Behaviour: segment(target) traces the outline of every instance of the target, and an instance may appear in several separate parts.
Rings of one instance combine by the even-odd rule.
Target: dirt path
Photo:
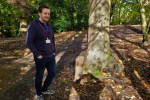
[[[141,40],[142,42],[142,37],[141,30],[139,26],[111,26],[110,31],[110,39],[112,51],[114,52],[113,55],[119,65],[120,64],[124,69],[124,73],[125,77],[122,77],[122,75],[118,75],[119,82],[122,81],[124,82],[122,83],[113,82],[111,79],[107,84],[102,82],[94,83],[90,80],[83,85],[80,85],[79,82],[73,83],[74,74],[75,60],[81,52],[85,50],[87,44],[82,40],[87,38],[87,31],[75,32],[66,32],[59,34],[55,35],[57,55],[56,57],[57,67],[57,74],[55,78],[50,87],[54,89],[56,93],[52,95],[44,95],[45,100],[68,100],[72,95],[72,98],[78,98],[77,94],[71,95],[70,92],[73,86],[77,92],[80,97],[80,100],[105,100],[106,98],[110,98],[116,100],[120,100],[123,98],[125,98],[121,100],[149,100],[150,98],[149,91],[149,71],[150,62],[149,64],[150,58],[149,56],[150,52],[150,47],[146,47],[144,48],[140,46]],[[17,38],[15,42],[12,41],[15,39],[9,39],[8,41],[4,40],[1,40],[0,47],[0,88],[0,100],[35,100],[35,90],[34,86],[35,72],[35,67],[32,54],[28,54],[27,56],[23,57],[15,52],[16,49],[20,50],[21,47],[23,51],[26,48],[25,43],[25,37],[18,40]],[[115,88],[108,87],[112,84],[115,84],[111,86]],[[15,48],[12,50],[13,46]],[[12,55],[15,54],[15,56]],[[10,40],[10,44],[9,41]]]
[[[1,48],[0,72],[1,72],[0,77],[0,92],[1,92],[0,96],[0,100],[23,100],[27,99],[31,100],[34,99],[35,93],[34,83],[35,75],[35,67],[33,59],[33,55],[31,53],[26,56],[22,58],[21,56],[22,54],[20,56],[18,55],[13,56],[13,52],[14,54],[16,50],[12,51],[14,45],[17,50],[20,50],[20,47],[26,47],[25,43],[25,38],[26,37],[22,38],[20,40],[24,40],[20,45],[19,43],[21,42],[18,40],[19,41],[16,40],[13,44],[12,42],[14,38],[8,39],[7,40],[3,39],[1,42]],[[55,37],[57,46],[56,44],[56,47],[57,51],[56,55],[57,69],[57,76],[56,76],[59,80],[59,82],[55,81],[54,81],[52,86],[54,89],[60,87],[58,86],[63,86],[62,89],[67,84],[61,81],[66,77],[61,73],[65,73],[62,71],[67,68],[65,67],[68,66],[67,70],[68,70],[69,73],[72,72],[72,75],[68,77],[73,78],[74,70],[74,62],[77,56],[78,56],[82,49],[81,48],[82,40],[87,32],[88,31],[84,31],[82,32],[65,32],[60,34],[56,34]],[[9,45],[11,40],[12,47],[10,47],[9,46]],[[72,67],[70,69],[69,66],[70,63]],[[18,44],[18,46],[15,46],[15,44]],[[62,90],[63,93],[66,90]],[[9,48],[9,50],[7,50],[8,46]],[[59,94],[61,98],[62,98],[60,94]],[[22,50],[24,49],[22,48],[21,48]],[[60,93],[62,92],[57,92]]]

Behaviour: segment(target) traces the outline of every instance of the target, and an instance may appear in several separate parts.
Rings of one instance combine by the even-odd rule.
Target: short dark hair
[[[43,4],[39,7],[38,12],[42,13],[42,10],[45,8],[50,9],[50,7],[48,5],[44,4]]]

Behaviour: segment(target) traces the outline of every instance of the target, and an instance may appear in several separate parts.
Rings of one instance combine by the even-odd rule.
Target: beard
[[[41,19],[44,23],[48,22],[49,18],[47,17],[41,17]]]

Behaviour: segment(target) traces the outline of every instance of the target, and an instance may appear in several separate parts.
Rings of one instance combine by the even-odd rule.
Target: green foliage
[[[113,17],[112,24],[115,25],[119,24],[119,16],[120,18],[120,24],[123,25],[127,25],[125,24],[130,25],[135,25],[140,24],[140,12],[139,3],[134,0],[123,0],[122,2],[117,4],[116,9],[115,7]]]
[[[30,4],[30,6],[26,4],[26,8],[29,13],[27,16],[27,23],[29,24],[37,18],[39,17],[37,12],[38,8],[41,4],[46,4],[50,6],[51,10],[51,17],[49,21],[52,26],[53,26],[54,32],[60,32],[65,31],[78,30],[87,29],[88,27],[88,21],[89,7],[88,9],[89,2],[88,0],[84,1],[85,0],[71,0],[73,1],[67,0],[47,0],[49,1],[43,0],[44,1],[38,0],[24,0],[22,1]],[[1,0],[0,3],[0,32],[2,32],[6,37],[10,37],[17,36],[19,32],[20,23],[20,19],[21,15],[23,17],[25,16],[23,12],[19,9],[18,9],[20,5],[16,5],[11,3],[9,3],[5,0]]]
[[[27,20],[28,25],[37,18],[39,17],[37,12],[38,8],[41,4],[47,4],[51,9],[51,16],[49,22],[52,26],[54,30],[55,33],[58,33],[64,31],[80,30],[89,28],[88,27],[89,15],[89,0],[21,0],[26,3],[26,6],[25,7],[29,13],[27,15]],[[7,2],[7,0],[0,0],[0,32],[1,32],[7,37],[17,36],[19,32],[20,23],[20,19],[21,15],[23,18],[24,14],[18,7],[20,5],[15,5]],[[133,25],[140,24],[141,21],[140,20],[139,1],[137,3],[137,0],[111,0],[112,5],[113,4],[117,2],[117,6],[116,4],[114,11],[113,9],[112,21],[111,25],[118,25],[119,23],[119,15],[120,17],[120,24],[122,25],[126,24]],[[147,22],[149,21],[150,3],[148,3],[146,7],[146,12]]]
[[[87,0],[86,1],[82,0],[71,0],[73,1],[67,0],[52,0],[48,1],[39,1],[34,3],[37,4],[37,5],[36,9],[30,8],[29,9],[30,13],[31,11],[31,15],[28,16],[28,23],[30,23],[36,18],[38,18],[37,9],[39,6],[39,5],[44,4],[48,4],[46,5],[50,6],[51,10],[51,17],[49,21],[52,26],[53,26],[54,32],[58,33],[64,31],[79,30],[83,29],[87,29],[88,27],[88,20],[89,8],[88,10],[89,1]]]
[[[92,66],[92,72],[94,77],[99,78],[101,75],[102,77],[101,68],[100,66],[98,70],[96,66]]]
[[[18,32],[19,28],[19,18],[17,18],[17,16],[21,16],[23,13],[13,9],[16,8],[10,4],[5,1],[7,0],[3,0],[1,1],[0,2],[0,9],[1,7],[0,12],[0,32],[2,32],[4,36],[9,37],[16,36]]]

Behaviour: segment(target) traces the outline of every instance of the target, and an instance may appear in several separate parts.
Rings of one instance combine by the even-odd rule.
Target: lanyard
[[[48,36],[48,35],[47,31],[43,28],[41,24],[39,22],[39,24],[43,29],[46,33],[47,38]]]

